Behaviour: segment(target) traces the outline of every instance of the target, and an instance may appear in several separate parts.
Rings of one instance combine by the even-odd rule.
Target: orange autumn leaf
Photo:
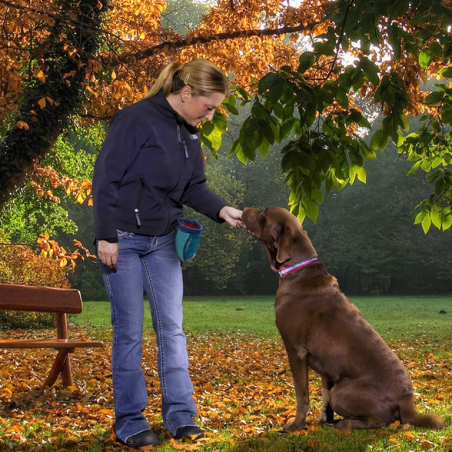
[[[451,438],[450,431],[440,432],[437,440],[427,437],[423,429],[404,430],[405,426],[395,423],[386,428],[370,431],[362,439],[363,432],[341,432],[329,427],[319,427],[314,423],[321,407],[321,380],[314,372],[309,373],[311,408],[304,430],[286,435],[277,434],[295,411],[295,396],[290,372],[282,374],[276,370],[287,368],[287,356],[280,338],[262,339],[238,333],[189,335],[188,340],[190,371],[194,385],[200,423],[206,433],[206,438],[197,443],[174,441],[163,426],[160,414],[161,395],[157,366],[157,348],[155,335],[147,331],[143,353],[143,368],[147,384],[149,405],[145,413],[151,426],[161,437],[168,450],[207,451],[232,449],[237,450],[278,450],[278,444],[292,444],[292,450],[312,450],[325,451],[346,450],[347,441],[355,447],[377,448],[379,443],[398,451],[419,448],[423,450],[447,450]],[[39,388],[54,357],[52,350],[37,350],[30,354],[27,350],[1,350],[3,367],[0,373],[0,395],[3,403],[0,407],[0,421],[6,426],[0,439],[0,449],[7,443],[17,442],[17,451],[26,444],[27,450],[44,450],[54,452],[65,448],[69,450],[122,450],[109,436],[114,422],[110,360],[111,356],[111,331],[98,331],[106,345],[105,349],[92,349],[82,352],[75,352],[71,357],[75,385],[69,388],[63,388],[60,380],[52,389],[44,391]],[[409,358],[421,370],[428,366],[436,367],[442,362],[452,363],[452,353],[449,349],[442,352],[443,358],[420,359],[417,351],[432,344],[416,342],[416,347],[396,345],[400,355]],[[435,389],[429,387],[429,380],[420,378],[418,397],[434,398]],[[440,388],[450,388],[451,375],[447,366],[447,371],[434,371]],[[72,325],[69,331],[72,337],[93,337],[93,330]],[[43,338],[54,332],[50,330],[29,330],[19,333],[25,337]],[[16,415],[7,418],[5,410],[8,405],[16,406]],[[25,433],[30,431],[27,419],[32,419],[37,428],[32,435]],[[452,409],[452,400],[448,391],[448,401],[443,406],[444,411]],[[277,387],[282,390],[269,397],[269,392]],[[419,403],[419,412],[427,412],[426,407]],[[14,334],[1,331],[0,338]],[[71,445],[65,442],[68,438],[75,443]],[[18,433],[28,435],[20,439]],[[325,442],[325,432],[330,440]]]
[[[33,76],[39,79],[41,83],[45,83],[46,79],[46,77],[44,73],[41,69],[37,68],[36,67],[33,71]]]
[[[22,121],[18,121],[16,125],[18,127],[16,128],[22,129],[29,130],[29,126],[26,122],[21,120]]]

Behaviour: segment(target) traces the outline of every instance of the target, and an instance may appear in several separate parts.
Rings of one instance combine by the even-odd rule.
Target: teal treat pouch
[[[203,227],[198,221],[185,218],[179,218],[177,223],[176,242],[176,250],[182,262],[189,262],[193,260],[196,254],[200,240]]]

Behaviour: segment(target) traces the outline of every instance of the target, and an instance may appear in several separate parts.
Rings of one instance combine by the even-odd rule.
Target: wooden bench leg
[[[63,350],[59,350],[51,369],[47,378],[43,386],[51,388],[56,381],[61,372],[64,387],[71,386],[73,383],[72,379],[69,353],[73,350],[69,349],[65,349]]]

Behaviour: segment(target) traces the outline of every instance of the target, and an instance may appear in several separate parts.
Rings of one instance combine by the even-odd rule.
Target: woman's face
[[[206,96],[194,96],[190,88],[186,87],[181,94],[182,96],[182,102],[180,105],[180,111],[177,112],[185,119],[185,121],[189,124],[196,127],[206,120],[212,120],[216,109],[220,107],[225,97],[225,95],[221,93],[213,93]]]

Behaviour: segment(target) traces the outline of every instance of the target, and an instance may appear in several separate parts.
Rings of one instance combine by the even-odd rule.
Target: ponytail
[[[208,60],[200,59],[196,59],[184,64],[174,61],[168,64],[162,71],[148,92],[144,96],[145,98],[152,97],[162,90],[165,97],[170,94],[180,92],[185,86],[189,86],[195,95],[205,96],[214,93],[221,93],[226,95],[228,90],[228,81],[224,73],[216,66]]]
[[[180,62],[173,61],[166,66],[162,71],[154,83],[144,97],[145,98],[151,97],[155,95],[162,89],[164,94],[166,98],[171,92],[171,90],[175,76],[182,66]]]

